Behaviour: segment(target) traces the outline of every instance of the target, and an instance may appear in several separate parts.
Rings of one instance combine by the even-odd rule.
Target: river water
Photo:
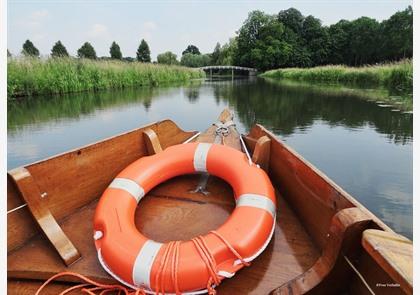
[[[196,81],[181,85],[74,94],[62,96],[38,97],[8,104],[8,169],[35,161],[156,121],[168,118],[174,120],[184,130],[204,130],[214,122],[220,112],[227,106],[234,111],[237,128],[244,134],[254,123],[260,123],[270,130],[352,195],[396,231],[412,239],[413,201],[412,179],[413,141],[413,116],[384,107],[366,99],[376,90],[351,90],[292,83],[281,83],[257,79],[245,80]]]

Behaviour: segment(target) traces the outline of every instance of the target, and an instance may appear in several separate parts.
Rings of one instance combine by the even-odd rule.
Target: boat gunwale
[[[23,168],[29,168],[58,158],[63,157],[70,154],[78,152],[96,145],[104,144],[105,142],[113,140],[119,137],[125,136],[139,131],[139,130],[149,128],[156,127],[163,123],[168,122],[174,124],[177,129],[181,132],[188,133],[192,133],[193,136],[196,136],[199,132],[196,130],[191,131],[187,131],[181,128],[177,123],[170,119],[165,119],[158,121],[154,121],[148,124],[145,124],[135,128],[125,131],[121,133],[104,138],[75,148],[69,149],[63,152],[58,153],[36,161],[25,164],[12,168],[7,171],[8,176],[13,170],[17,170]],[[7,214],[12,213],[26,207],[26,203],[22,200],[22,202],[14,208],[7,209]]]
[[[365,213],[373,217],[373,221],[378,225],[385,231],[397,234],[394,230],[385,223],[378,217],[367,208],[339,185],[330,178],[323,172],[306,159],[295,150],[280,139],[275,135],[260,124],[255,124],[250,130],[250,135],[252,130],[252,129],[257,127],[261,129],[265,133],[273,140],[275,140],[279,143],[289,152],[297,159],[320,177],[325,183],[333,188],[337,191],[346,199],[356,207],[360,209]],[[340,210],[335,211],[339,212]]]

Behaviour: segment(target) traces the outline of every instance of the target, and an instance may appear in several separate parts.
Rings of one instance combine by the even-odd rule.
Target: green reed
[[[47,59],[31,58],[8,58],[8,64],[7,74],[8,80],[7,85],[8,97],[29,96],[43,94],[58,94],[85,91],[95,91],[103,89],[113,89],[142,86],[155,86],[166,83],[175,82],[186,81],[205,77],[204,71],[177,66],[162,65],[136,62],[127,62],[112,60],[93,60],[70,58],[51,58]]]
[[[331,65],[308,68],[287,68],[272,70],[265,72],[260,76],[276,79],[285,79],[310,82],[332,83],[363,86],[382,86],[405,93],[412,94],[413,74],[413,64],[411,59],[406,59],[398,62],[358,67],[350,67],[342,65]]]

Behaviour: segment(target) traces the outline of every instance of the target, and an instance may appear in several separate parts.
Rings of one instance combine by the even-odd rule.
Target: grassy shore
[[[284,79],[289,80],[349,85],[367,87],[384,87],[390,90],[391,94],[400,94],[403,98],[411,97],[412,101],[413,67],[411,58],[398,62],[378,65],[359,67],[350,67],[339,65],[324,66],[309,68],[288,68],[272,70],[266,72],[261,75],[263,77],[276,79],[280,80]]]
[[[176,66],[171,66],[133,62],[90,60],[70,58],[52,58],[44,60],[36,58],[12,58],[8,60],[8,67],[7,74],[8,80],[7,85],[8,97],[29,96],[43,94],[56,94],[85,91],[94,91],[104,89],[114,89],[139,86],[156,86],[164,83],[184,81],[205,77],[204,72],[194,69]]]

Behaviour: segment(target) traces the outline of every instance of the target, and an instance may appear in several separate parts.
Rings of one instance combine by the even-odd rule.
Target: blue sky
[[[109,56],[109,46],[115,40],[120,46],[124,56],[134,56],[140,40],[144,38],[150,45],[153,61],[157,54],[170,50],[179,56],[189,43],[198,46],[201,52],[212,52],[216,42],[225,43],[238,30],[251,10],[260,10],[272,14],[294,6],[305,15],[312,14],[327,25],[334,23],[342,19],[353,19],[363,16],[373,17],[380,21],[387,18],[397,11],[405,9],[412,1],[395,0],[379,1],[345,1],[341,0],[331,1],[178,1],[141,1],[127,0],[123,1],[73,0],[60,1],[8,0],[8,47],[12,54],[18,54],[21,50],[23,42],[27,39],[32,40],[43,56],[49,54],[52,46],[57,40],[61,40],[71,55],[75,55],[78,48],[86,41],[90,41],[99,56]]]

